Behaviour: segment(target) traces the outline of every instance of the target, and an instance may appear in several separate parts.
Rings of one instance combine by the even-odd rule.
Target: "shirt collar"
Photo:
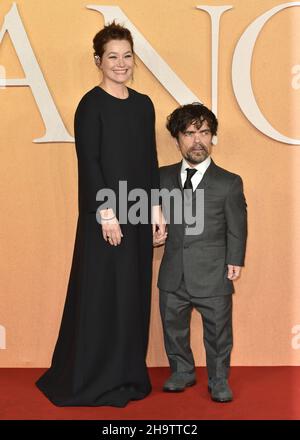
[[[209,155],[204,161],[196,165],[194,168],[198,171],[203,175],[209,166],[211,162],[211,158]],[[183,157],[182,161],[181,172],[182,173],[186,174],[186,168],[191,168],[191,167]]]

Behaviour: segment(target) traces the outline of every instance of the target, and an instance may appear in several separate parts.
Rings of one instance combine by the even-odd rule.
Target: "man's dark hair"
[[[212,135],[217,135],[218,121],[214,113],[201,103],[195,102],[196,103],[184,105],[174,110],[168,117],[166,126],[169,131],[174,138],[178,139],[179,132],[184,133],[188,126],[193,124],[199,129],[202,125],[204,121],[206,121],[211,131]]]

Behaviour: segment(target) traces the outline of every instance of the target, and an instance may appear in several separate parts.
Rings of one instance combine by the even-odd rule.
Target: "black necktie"
[[[184,184],[184,189],[192,189],[193,191],[193,185],[192,187],[191,179],[193,176],[197,171],[195,168],[186,168],[187,174],[187,178]]]

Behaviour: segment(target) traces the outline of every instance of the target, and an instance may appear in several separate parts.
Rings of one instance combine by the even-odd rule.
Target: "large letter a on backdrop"
[[[0,44],[6,31],[10,36],[26,76],[24,79],[7,79],[3,82],[5,86],[29,86],[31,89],[46,128],[46,134],[41,138],[33,140],[37,143],[54,142],[73,142],[74,140],[67,131],[55,105],[37,61],[31,46],[18,11],[16,4],[14,3],[10,11],[6,14],[3,27],[0,31]]]

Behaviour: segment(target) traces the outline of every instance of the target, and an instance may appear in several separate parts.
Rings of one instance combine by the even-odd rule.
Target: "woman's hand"
[[[112,209],[107,209],[105,210],[101,210],[100,213],[101,223],[102,229],[102,233],[104,240],[108,242],[110,245],[114,245],[115,246],[120,245],[121,241],[121,239],[123,236],[119,223]]]

